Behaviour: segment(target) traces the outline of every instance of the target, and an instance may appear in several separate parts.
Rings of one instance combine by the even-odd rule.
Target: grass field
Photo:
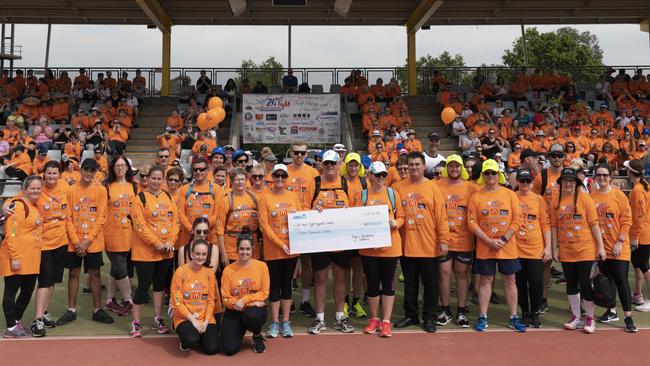
[[[113,324],[101,324],[91,321],[92,300],[90,295],[82,295],[80,288],[77,311],[78,315],[77,320],[65,326],[46,330],[49,336],[95,336],[110,335],[124,336],[128,333],[131,316],[121,317],[111,313],[115,320]],[[549,311],[540,317],[544,328],[561,328],[563,323],[568,319],[569,314],[564,285],[553,283],[549,291]],[[496,305],[490,305],[489,315],[490,329],[505,328],[505,323],[508,315],[503,296],[503,290],[500,282],[497,278],[496,292],[503,303]],[[49,311],[56,320],[67,308],[67,277],[63,284],[56,287],[53,299],[49,307]],[[304,333],[314,318],[307,318],[298,312],[292,315],[292,323],[295,333]],[[398,282],[396,293],[396,300],[392,322],[399,320],[403,315],[403,284]],[[153,312],[151,305],[146,305],[143,314],[143,332],[145,336],[153,333],[149,327],[152,322]],[[643,328],[650,328],[650,313],[634,312],[633,316],[638,327]],[[327,305],[326,320],[328,324],[328,332],[334,332],[331,327],[334,315],[331,287],[328,291],[329,300]],[[622,310],[619,303],[618,309],[620,320],[614,323],[596,325],[601,328],[623,327],[623,321]],[[27,324],[31,323],[34,313],[34,297],[23,319]],[[478,316],[478,306],[471,304],[469,318],[472,325]],[[367,324],[365,319],[352,318],[352,322],[358,332]],[[105,259],[106,265],[102,269],[102,280],[105,285],[108,276],[109,262]],[[438,329],[453,330],[461,330],[452,322]],[[451,309],[455,314],[455,294],[452,292]],[[294,301],[300,301],[300,290],[294,292]],[[596,316],[601,315],[604,309],[596,308]],[[408,331],[419,330],[415,326]],[[0,282],[0,291],[5,286]],[[632,276],[629,283],[633,284]],[[3,318],[2,326],[6,325]],[[561,268],[556,264],[556,268]]]

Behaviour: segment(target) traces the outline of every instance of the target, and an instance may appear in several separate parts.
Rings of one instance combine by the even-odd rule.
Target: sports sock
[[[344,319],[344,312],[335,312],[335,317],[336,321],[340,321],[343,317]]]
[[[68,308],[68,310],[76,314],[76,308]]]
[[[302,291],[302,296],[301,303],[308,302],[310,298],[310,288],[303,288]]]
[[[593,318],[594,314],[594,305],[593,301],[590,301],[584,300],[583,303],[585,309],[585,313],[587,317],[589,317]]]
[[[323,321],[324,321],[324,313],[316,313],[316,319]]]
[[[567,295],[571,310],[572,314],[577,318],[580,318],[581,314],[580,307],[580,293],[572,295]]]

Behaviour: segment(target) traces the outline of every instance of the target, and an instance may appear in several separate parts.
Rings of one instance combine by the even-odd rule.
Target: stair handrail
[[[244,97],[243,96],[236,96],[232,105],[232,112],[230,116],[230,134],[228,140],[230,145],[231,145],[236,149],[240,149],[240,137],[242,134],[243,119],[237,117],[241,114],[238,111],[238,102],[240,97]]]
[[[348,107],[348,102],[346,97],[342,97],[342,103],[343,108],[340,115],[341,131],[342,135],[341,138],[342,142],[348,149],[348,151],[357,151],[356,146],[351,118]]]

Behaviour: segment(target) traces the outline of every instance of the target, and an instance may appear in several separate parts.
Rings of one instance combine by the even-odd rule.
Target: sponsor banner
[[[244,94],[242,106],[243,130],[243,143],[282,144],[298,140],[302,140],[311,143],[325,143],[332,144],[340,142],[340,94]]]

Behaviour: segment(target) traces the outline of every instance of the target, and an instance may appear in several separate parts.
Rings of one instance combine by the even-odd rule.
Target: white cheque
[[[334,209],[326,209],[321,212],[314,210],[292,213],[288,215],[290,250],[292,254],[338,251],[343,250],[387,247],[391,245],[391,239],[387,204],[380,206],[368,206]]]

